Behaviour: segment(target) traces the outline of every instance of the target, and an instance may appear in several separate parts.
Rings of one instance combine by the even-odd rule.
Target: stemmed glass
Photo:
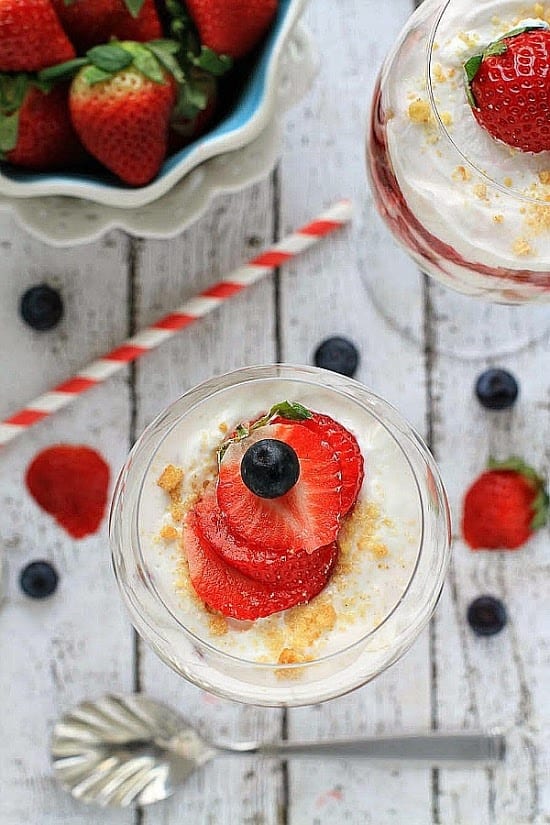
[[[377,209],[394,236],[425,273],[459,293],[447,301],[456,311],[457,324],[476,326],[487,312],[487,306],[461,296],[466,295],[501,304],[490,313],[494,323],[502,332],[493,337],[498,352],[511,352],[550,331],[548,309],[534,305],[550,302],[550,152],[523,153],[497,141],[479,126],[468,103],[463,65],[472,56],[522,22],[522,4],[514,0],[503,0],[497,7],[492,0],[426,0],[410,18],[381,69],[372,104],[367,155],[369,177]],[[463,354],[475,357],[496,354],[487,351],[481,330]],[[527,337],[520,332],[522,310],[512,305],[530,304]],[[392,289],[406,289],[406,283],[397,280],[376,297],[388,308],[387,296]]]

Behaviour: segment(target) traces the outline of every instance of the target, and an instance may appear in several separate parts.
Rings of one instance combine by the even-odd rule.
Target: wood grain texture
[[[145,358],[3,450],[0,459],[0,542],[7,560],[5,600],[0,607],[1,825],[96,825],[340,825],[544,825],[550,822],[550,709],[549,696],[548,529],[516,554],[471,554],[459,540],[460,500],[488,454],[520,453],[548,473],[549,344],[543,309],[511,310],[467,300],[425,282],[376,217],[364,172],[366,114],[376,71],[413,4],[409,1],[312,0],[306,15],[321,54],[320,76],[310,94],[286,119],[284,155],[277,174],[240,193],[214,200],[206,214],[178,238],[166,243],[131,241],[118,233],[75,250],[53,250],[27,236],[5,215],[0,216],[0,413],[7,414],[250,257],[279,234],[296,227],[339,197],[353,197],[357,211],[353,226],[244,293]],[[39,448],[61,441],[90,444],[100,450],[116,473],[132,440],[166,404],[203,379],[242,365],[278,360],[311,363],[316,344],[330,334],[345,334],[358,344],[362,357],[358,378],[393,403],[432,444],[450,494],[457,538],[451,573],[432,625],[403,660],[370,684],[337,701],[287,712],[243,706],[212,697],[179,679],[142,644],[136,645],[111,575],[105,525],[97,536],[74,543],[24,493],[23,476],[29,462]],[[427,729],[465,729],[496,725],[506,730],[511,754],[506,766],[493,772],[376,769],[359,761],[311,763],[230,758],[210,764],[171,800],[139,813],[95,811],[72,802],[51,780],[47,754],[48,731],[61,712],[86,697],[137,688],[174,705],[205,733],[227,738],[330,737]],[[45,280],[62,289],[67,315],[56,331],[34,334],[17,317],[18,300],[25,287]],[[521,397],[513,412],[487,414],[473,400],[473,381],[485,364],[507,365],[521,380]],[[470,600],[485,591],[503,598],[509,611],[509,626],[500,636],[480,641],[467,627],[464,614]],[[35,558],[53,559],[61,574],[60,592],[42,605],[21,596],[16,581],[22,565]],[[490,357],[485,353],[503,350],[512,330],[515,336],[512,354]]]
[[[273,240],[275,231],[274,202],[276,197],[273,180],[266,180],[245,192],[217,199],[209,213],[190,230],[172,242],[141,244],[136,263],[137,306],[136,321],[139,329],[157,315],[168,312],[189,296],[215,282]],[[243,293],[150,355],[136,368],[136,425],[139,432],[160,409],[190,387],[214,375],[254,363],[276,361],[276,339],[273,280],[268,278]],[[163,823],[178,822],[183,815],[197,825],[220,823],[231,825],[275,825],[279,822],[282,803],[281,767],[276,763],[250,759],[225,759],[210,764],[204,771],[191,778],[184,791],[164,806]],[[260,738],[275,739],[281,736],[281,713],[275,710],[247,707],[207,695],[169,671],[146,646],[140,645],[140,687],[145,691],[176,706],[203,732],[214,737],[247,740]],[[158,813],[144,810],[143,821],[146,825],[157,825]]]
[[[75,542],[27,495],[24,485],[24,471],[38,450],[59,442],[84,443],[100,451],[115,472],[128,449],[129,403],[126,378],[122,375],[79,400],[77,411],[67,410],[27,433],[24,438],[2,450],[0,462],[0,544],[5,552],[5,600],[0,608],[0,692],[2,744],[0,751],[0,822],[4,825],[38,822],[48,825],[91,825],[97,821],[97,812],[76,803],[54,784],[49,767],[48,744],[51,727],[60,714],[85,697],[97,696],[108,690],[128,690],[132,683],[132,633],[120,604],[110,568],[105,522],[97,535]],[[2,364],[0,371],[0,407],[3,415],[65,378],[127,334],[127,242],[116,234],[84,249],[59,252],[29,238],[3,215],[0,220],[0,245],[2,252],[0,320]],[[48,333],[32,332],[19,318],[17,305],[25,288],[44,281],[61,288],[65,301],[65,317],[60,326]],[[52,561],[61,575],[57,594],[41,603],[22,595],[16,582],[23,565],[38,558]],[[131,813],[106,813],[102,821],[114,825],[131,825]]]

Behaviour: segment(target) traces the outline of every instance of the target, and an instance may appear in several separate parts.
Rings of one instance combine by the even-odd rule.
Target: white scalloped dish
[[[166,239],[176,236],[195,221],[206,210],[215,195],[237,191],[267,176],[280,156],[282,143],[282,123],[284,112],[302,98],[310,87],[318,69],[318,58],[313,38],[303,24],[299,22],[288,39],[278,62],[274,86],[276,97],[273,116],[258,136],[239,149],[222,153],[204,162],[185,175],[163,195],[144,205],[130,208],[100,204],[79,198],[63,196],[13,197],[0,195],[0,209],[7,210],[24,229],[42,241],[57,247],[67,247],[96,240],[113,229],[121,229],[133,236],[151,239]]]
[[[281,53],[308,0],[279,0],[279,10],[270,32],[249,74],[243,80],[236,98],[211,130],[173,156],[167,158],[157,177],[148,185],[138,188],[125,186],[108,173],[79,174],[75,173],[33,173],[0,164],[0,194],[13,198],[29,198],[53,195],[70,196],[113,207],[134,208],[148,204],[162,196],[200,164],[218,155],[239,149],[257,138],[273,118],[277,105],[277,67]]]

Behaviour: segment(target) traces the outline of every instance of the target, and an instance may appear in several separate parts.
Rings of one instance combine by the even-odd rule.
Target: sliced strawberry
[[[194,509],[200,532],[212,548],[226,562],[253,579],[279,587],[293,587],[304,586],[316,590],[320,582],[325,582],[327,573],[333,565],[335,552],[335,544],[324,546],[309,555],[304,549],[289,553],[277,551],[261,546],[251,546],[232,535],[228,528],[225,517],[218,505],[215,486],[211,485]]]
[[[300,423],[327,441],[340,462],[342,475],[342,488],[341,492],[342,502],[342,517],[352,508],[356,501],[364,479],[364,460],[358,443],[354,435],[342,425],[327,415],[321,413],[313,412],[312,417],[302,420]],[[284,420],[279,418],[278,422]]]
[[[196,512],[192,510],[187,516],[183,536],[183,546],[188,560],[191,582],[198,596],[210,608],[218,611],[226,616],[241,620],[255,620],[309,601],[325,586],[331,573],[332,565],[323,576],[318,576],[313,583],[313,577],[302,585],[289,588],[277,588],[271,585],[254,580],[224,562],[201,533]],[[338,553],[334,544],[333,555],[333,564]]]
[[[246,438],[230,444],[221,461],[217,492],[218,503],[226,518],[230,531],[250,545],[266,547],[277,551],[304,550],[309,553],[335,540],[339,529],[341,506],[341,475],[340,464],[331,446],[314,432],[294,422],[265,425],[255,430]],[[299,479],[289,492],[277,498],[267,499],[256,496],[246,487],[241,477],[240,466],[243,455],[253,441],[266,438],[281,440],[290,445],[296,453],[300,464]]]

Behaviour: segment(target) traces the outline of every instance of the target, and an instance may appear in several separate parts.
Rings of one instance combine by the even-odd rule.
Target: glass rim
[[[445,0],[440,9],[435,19],[428,39],[426,61],[426,87],[431,108],[435,116],[438,129],[465,162],[469,166],[492,188],[507,196],[529,204],[534,204],[538,206],[550,206],[550,202],[528,196],[512,187],[508,187],[495,180],[475,163],[457,144],[441,118],[436,100],[432,79],[432,63],[435,51],[434,46],[439,27],[446,12],[454,0]],[[507,144],[502,143],[503,148]]]
[[[416,579],[421,561],[425,556],[425,538],[426,510],[417,475],[401,443],[376,413],[365,407],[345,390],[346,385],[357,388],[393,413],[405,430],[403,434],[416,449],[421,448],[432,463],[431,470],[435,470],[437,496],[447,524],[448,541],[439,561],[433,587],[430,592],[431,596],[442,587],[446,567],[450,552],[450,513],[446,493],[435,461],[423,440],[395,407],[359,382],[355,380],[320,368],[300,365],[275,363],[276,364],[250,366],[225,373],[208,380],[190,389],[161,412],[146,429],[134,447],[138,452],[142,440],[157,422],[172,412],[176,406],[197,392],[215,384],[217,388],[208,397],[227,390],[238,383],[268,380],[281,376],[282,370],[289,379],[303,377],[323,376],[328,387],[358,404],[380,424],[400,451],[413,477],[420,510],[420,528],[419,547],[413,570],[405,588],[391,609],[379,624],[367,633],[344,647],[327,655],[303,662],[291,663],[267,663],[244,658],[221,650],[189,629],[175,613],[162,596],[150,572],[143,550],[139,530],[137,532],[137,559],[143,574],[142,581],[170,617],[193,644],[224,660],[240,665],[251,666],[266,672],[278,671],[291,672],[301,668],[321,665],[343,656],[370,640],[394,618],[405,601]],[[141,480],[136,500],[135,517],[139,524],[139,514],[147,472],[162,443],[180,422],[181,416],[170,427],[157,444]],[[133,607],[154,634],[158,636],[158,632],[135,604]],[[115,564],[115,575],[127,599],[126,589]],[[396,636],[395,647],[399,646],[396,641],[407,635],[410,624]],[[186,411],[186,415],[205,399],[201,396]],[[320,383],[311,381],[305,383]]]

